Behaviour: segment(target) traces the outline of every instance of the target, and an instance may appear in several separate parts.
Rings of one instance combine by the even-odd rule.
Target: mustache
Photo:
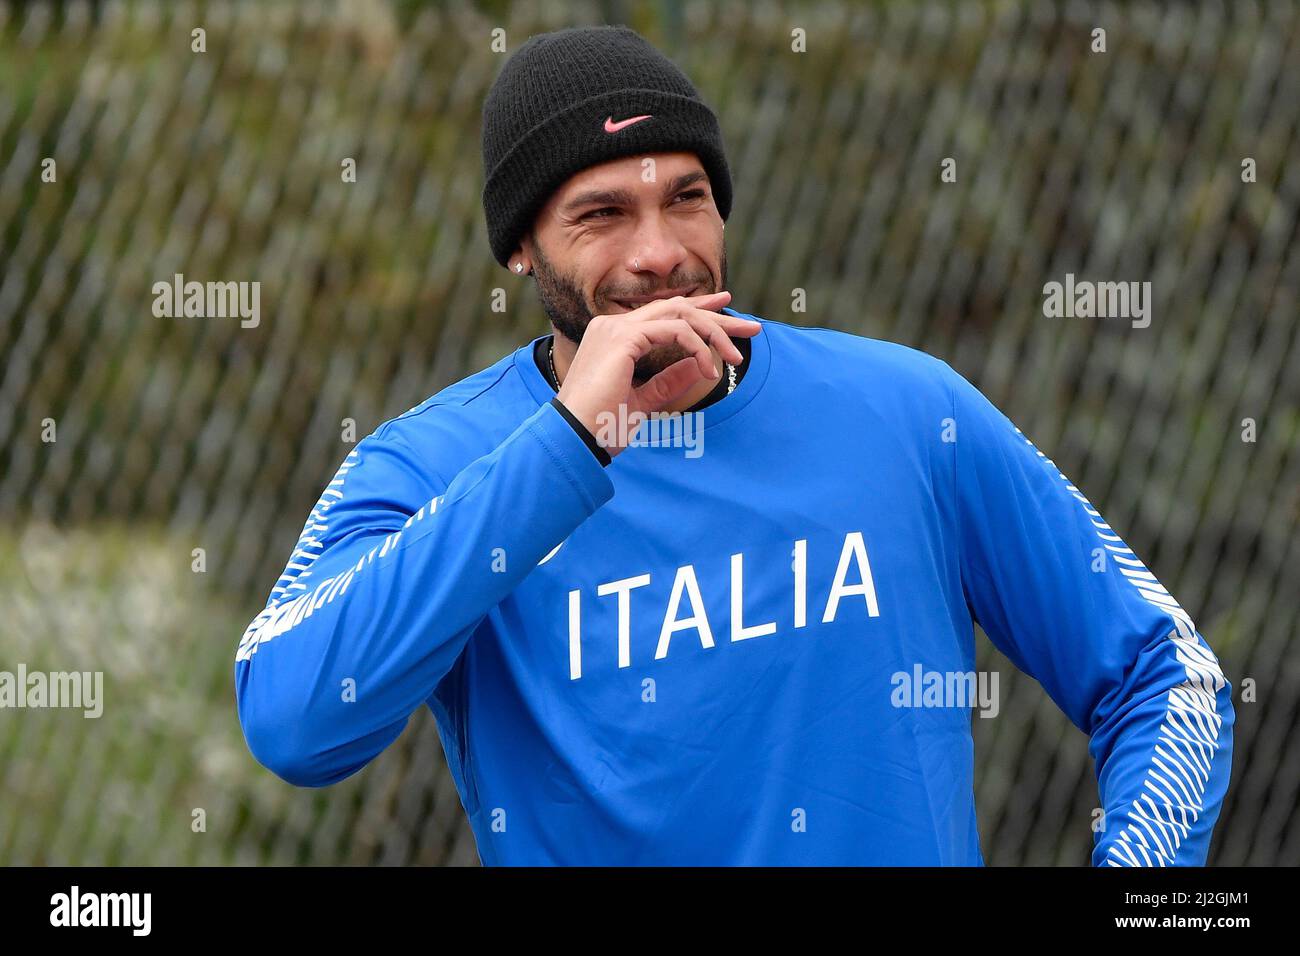
[[[634,290],[605,291],[601,293],[602,298],[606,300],[656,296],[662,293],[676,289],[689,289],[696,288],[708,290],[714,285],[712,275],[693,279],[689,276],[680,281],[672,281],[655,286]]]

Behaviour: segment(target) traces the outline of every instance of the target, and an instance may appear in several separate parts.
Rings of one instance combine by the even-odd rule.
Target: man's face
[[[578,344],[593,316],[625,313],[645,303],[632,300],[670,293],[696,295],[723,290],[727,279],[722,219],[714,203],[707,175],[694,153],[674,152],[628,157],[593,166],[573,176],[551,196],[522,245],[533,266],[540,303],[559,334]],[[689,354],[677,343],[656,348],[637,361],[633,378],[638,385]]]

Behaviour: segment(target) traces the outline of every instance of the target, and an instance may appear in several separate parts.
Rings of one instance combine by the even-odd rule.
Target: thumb
[[[693,355],[682,359],[662,370],[634,391],[639,406],[646,411],[659,411],[680,397],[690,388],[704,377],[700,371],[698,361]]]

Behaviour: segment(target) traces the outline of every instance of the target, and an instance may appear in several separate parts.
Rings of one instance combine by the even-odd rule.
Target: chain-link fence
[[[539,306],[490,256],[482,216],[478,110],[497,69],[529,34],[578,23],[629,22],[682,66],[720,117],[736,185],[727,256],[736,309],[896,341],[939,355],[972,380],[1062,468],[1190,612],[1239,690],[1232,781],[1215,836],[1212,864],[1300,862],[1297,616],[1300,497],[1300,267],[1295,232],[1300,190],[1300,11],[1295,4],[888,3],[414,4],[356,3],[0,3],[0,669],[102,671],[102,717],[55,709],[0,711],[0,861],[11,863],[477,863],[475,848],[427,710],[367,770],[325,791],[295,790],[256,765],[244,746],[234,711],[232,664],[240,633],[263,604],[316,498],[353,442],[390,417],[547,330]],[[1002,719],[975,721],[979,825],[988,863],[1087,864],[1097,792],[1085,736],[981,637],[979,667],[1003,671]],[[1044,316],[1042,287],[1067,276],[1152,283],[1151,323]],[[260,319],[158,317],[153,285],[178,276],[260,284]],[[496,287],[507,289],[507,312],[491,308]]]

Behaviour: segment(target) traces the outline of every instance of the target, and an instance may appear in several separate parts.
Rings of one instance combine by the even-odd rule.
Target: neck
[[[692,407],[708,395],[717,385],[719,380],[727,375],[725,364],[714,347],[710,346],[710,355],[715,367],[719,373],[719,378],[701,380],[689,389],[678,399],[663,409],[665,411],[684,411]],[[554,332],[554,341],[553,362],[558,382],[562,385],[577,351],[577,346],[564,336]]]

